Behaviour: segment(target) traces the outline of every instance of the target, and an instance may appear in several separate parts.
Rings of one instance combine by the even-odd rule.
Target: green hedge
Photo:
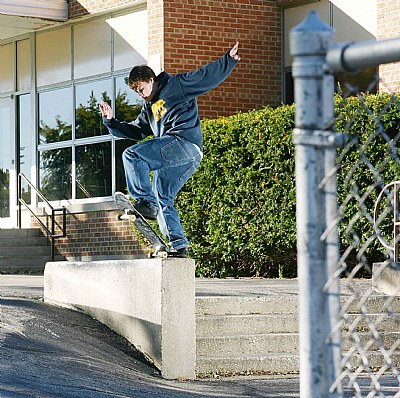
[[[339,227],[339,231],[342,251],[349,247],[353,247],[346,264],[351,268],[360,263],[369,266],[374,262],[385,260],[387,253],[379,241],[375,238],[373,228],[373,216],[376,199],[385,185],[400,178],[400,162],[397,144],[400,137],[400,97],[383,93],[366,95],[359,97],[351,97],[344,99],[339,96],[335,97],[336,123],[336,130],[347,133],[350,137],[357,137],[357,143],[350,144],[338,151],[341,159],[341,168],[338,174],[338,203],[347,203],[341,210],[343,217]],[[380,226],[383,234],[388,241],[392,241],[393,223],[391,211]],[[371,273],[369,269],[361,270],[360,276],[366,276]]]
[[[204,133],[204,157],[198,171],[192,177],[178,196],[176,204],[182,218],[183,225],[191,243],[192,248],[191,255],[197,260],[197,275],[220,277],[245,275],[294,276],[296,251],[294,155],[294,147],[292,143],[292,133],[294,121],[294,106],[282,106],[278,108],[267,107],[261,110],[238,114],[214,120],[203,120],[202,125]]]
[[[182,222],[192,246],[191,256],[196,259],[198,276],[220,277],[243,276],[291,277],[296,276],[295,168],[294,147],[292,140],[292,132],[294,125],[294,106],[283,106],[276,108],[267,107],[263,109],[201,122],[204,133],[204,158],[199,168],[177,197],[176,205],[182,217]],[[343,99],[338,95],[335,100],[336,130],[359,136],[359,145],[352,145],[337,150],[342,159],[342,166],[339,172],[339,204],[344,201],[350,191],[358,192],[343,210],[344,218],[339,227],[343,250],[350,245],[360,249],[373,234],[371,220],[375,200],[383,185],[397,178],[400,174],[398,159],[392,160],[398,150],[385,142],[399,137],[400,113],[398,102],[388,95],[380,94]],[[382,258],[383,250],[376,240],[370,243],[366,252],[376,259]],[[364,209],[360,214],[360,205],[356,195],[363,196]],[[383,181],[378,181],[371,165],[378,169]],[[349,221],[354,226],[347,232]],[[364,162],[365,158],[370,161],[370,165]],[[384,133],[386,139],[376,131]]]

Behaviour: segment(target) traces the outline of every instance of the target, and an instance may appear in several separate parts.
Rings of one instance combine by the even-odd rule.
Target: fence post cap
[[[324,22],[319,16],[316,11],[311,11],[301,23],[293,27],[290,31],[290,50],[292,56],[305,55],[316,55],[325,54],[333,41],[335,30]]]

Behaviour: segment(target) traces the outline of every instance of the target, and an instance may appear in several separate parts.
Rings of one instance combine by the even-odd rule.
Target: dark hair
[[[149,66],[145,65],[140,65],[132,68],[131,72],[130,70],[129,78],[125,78],[125,82],[128,86],[132,88],[132,86],[133,86],[139,82],[145,81],[146,82],[150,80],[151,78],[155,78],[156,76],[154,72]]]

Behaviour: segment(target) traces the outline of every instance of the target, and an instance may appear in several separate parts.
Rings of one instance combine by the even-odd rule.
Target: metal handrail
[[[18,176],[18,227],[21,228],[21,205],[24,205],[25,207],[38,222],[46,233],[51,239],[51,255],[52,261],[54,261],[55,255],[55,239],[67,236],[66,235],[66,208],[63,206],[56,208],[53,207],[50,203],[44,196],[29,180],[23,173],[19,173]],[[40,197],[46,204],[51,210],[51,229],[48,228],[33,211],[26,202],[22,198],[22,186],[21,181],[22,179],[35,191],[36,195]],[[62,211],[62,224],[61,233],[57,234],[55,232],[55,217],[57,212]]]

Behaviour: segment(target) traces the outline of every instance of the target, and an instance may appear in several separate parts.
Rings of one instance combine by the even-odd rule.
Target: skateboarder
[[[177,74],[172,76],[165,72],[156,76],[153,70],[146,65],[136,66],[131,70],[127,83],[145,102],[137,119],[130,123],[119,121],[113,117],[113,112],[109,104],[102,102],[100,106],[104,124],[114,136],[141,142],[126,149],[122,155],[128,190],[134,201],[134,206],[146,219],[157,219],[161,231],[175,251],[185,258],[188,254],[189,242],[184,233],[179,216],[174,206],[174,199],[181,188],[198,167],[202,157],[202,134],[198,112],[196,97],[206,93],[224,81],[240,59],[238,52],[239,43],[237,43],[218,60],[208,64],[193,72]],[[153,139],[142,141],[146,136],[154,135]],[[154,172],[151,186],[149,175],[150,171]]]

